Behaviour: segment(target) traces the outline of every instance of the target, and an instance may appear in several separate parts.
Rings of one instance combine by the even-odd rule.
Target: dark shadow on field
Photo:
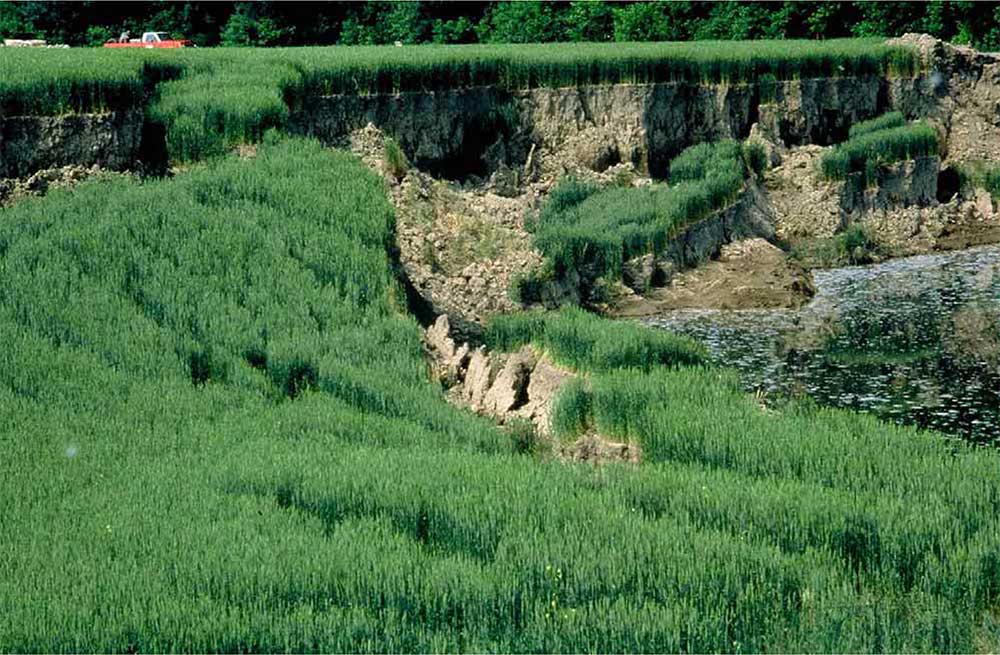
[[[411,502],[409,498],[401,498],[399,504],[385,504],[374,498],[340,498],[312,493],[307,495],[302,479],[287,478],[273,485],[263,485],[250,482],[234,482],[223,488],[226,493],[274,499],[279,508],[301,512],[319,519],[323,523],[325,537],[331,537],[341,523],[354,519],[384,519],[391,523],[395,532],[418,545],[429,554],[439,557],[457,556],[488,564],[493,563],[501,530],[494,531],[488,543],[471,543],[465,536],[461,526],[452,517],[427,503]]]

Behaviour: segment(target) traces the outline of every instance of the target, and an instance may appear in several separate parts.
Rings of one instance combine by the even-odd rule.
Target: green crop
[[[522,454],[527,439],[450,405],[428,376],[419,326],[405,314],[405,294],[393,271],[394,216],[382,182],[353,157],[310,141],[263,135],[285,124],[303,94],[411,89],[498,81],[516,88],[581,80],[753,80],[755,75],[874,74],[916,66],[912,53],[867,42],[785,43],[447,49],[334,49],[79,53],[80,72],[57,78],[51,63],[71,61],[56,51],[0,51],[0,94],[3,113],[85,111],[141,106],[147,92],[175,157],[215,156],[234,143],[264,140],[252,158],[220,158],[166,180],[87,182],[0,211],[0,652],[547,651],[966,652],[994,644],[989,623],[1000,607],[1000,487],[996,454],[866,416],[791,402],[766,410],[740,392],[733,375],[704,367],[705,350],[685,338],[572,310],[495,318],[486,333],[490,347],[513,350],[529,343],[582,376],[560,391],[552,426],[569,439],[584,430],[641,444],[642,465],[576,465]],[[669,188],[604,190],[569,181],[555,191],[535,230],[552,262],[611,270],[629,255],[656,250],[677,229],[738,196],[753,155],[727,143],[697,147],[674,160]]]
[[[914,594],[924,604],[974,614],[998,603],[998,504],[995,453],[944,442],[940,436],[885,424],[874,417],[790,402],[775,410],[763,409],[739,391],[735,376],[710,369],[649,367],[641,358],[620,361],[618,366],[581,366],[573,352],[590,350],[597,331],[613,342],[625,325],[591,317],[592,330],[572,344],[550,349],[538,315],[528,314],[496,323],[495,345],[517,348],[529,333],[539,335],[530,340],[563,364],[594,372],[586,383],[577,382],[561,390],[553,410],[552,423],[557,435],[573,437],[586,427],[609,437],[640,442],[646,464],[660,472],[660,477],[634,477],[635,484],[622,492],[648,517],[684,516],[703,528],[731,531],[752,541],[760,539],[792,554],[818,549],[836,555],[860,585],[885,593]],[[945,639],[966,639],[974,629],[952,624]],[[655,342],[661,334],[635,328],[637,337]],[[885,632],[897,640],[905,629],[896,625]],[[943,648],[943,642],[935,642],[931,649]]]
[[[902,113],[898,111],[893,111],[867,121],[862,121],[851,126],[849,130],[849,138],[853,139],[869,133],[903,126],[906,124],[906,120]]]
[[[307,141],[266,142],[252,159],[227,158],[163,181],[93,183],[0,210],[0,496],[5,527],[0,536],[0,650],[9,651],[682,651],[968,651],[980,644],[982,618],[996,608],[999,585],[996,454],[949,445],[939,436],[884,424],[869,416],[797,406],[766,413],[740,393],[731,376],[696,366],[704,352],[686,339],[573,311],[499,319],[489,330],[491,344],[511,349],[529,342],[590,376],[558,402],[566,434],[583,429],[641,442],[645,461],[637,467],[571,465],[515,453],[516,443],[489,422],[453,408],[427,379],[419,328],[403,314],[390,256],[394,219],[381,182],[353,158]]]
[[[656,332],[628,323],[613,323],[577,308],[565,308],[555,313],[527,312],[496,316],[490,323],[486,332],[486,342],[493,349],[512,350],[532,342],[569,366],[584,371],[603,371],[621,368],[643,368],[699,364],[707,361],[707,354],[703,347],[690,339],[665,332]]]
[[[878,127],[877,122],[893,115],[874,120],[859,136],[855,136],[824,154],[821,160],[821,168],[824,176],[829,179],[842,180],[853,174],[860,174],[866,185],[875,183],[879,167],[900,161],[939,154],[938,134],[933,127],[923,121],[898,127]],[[886,125],[894,124],[892,120],[887,120]]]
[[[141,60],[133,57],[112,57],[110,53],[98,50],[75,49],[71,50],[40,50],[32,48],[1,48],[0,53],[0,117],[18,115],[82,113],[137,108],[144,102],[144,68]]]
[[[555,48],[545,45],[490,45],[395,47],[311,48],[283,49],[280,56],[300,62],[306,74],[306,93],[315,94],[390,93],[489,85],[497,85],[511,90],[551,86],[575,86],[585,84],[679,82],[703,83],[726,82],[752,82],[766,76],[771,81],[797,78],[912,74],[920,69],[917,56],[911,49],[888,46],[876,39],[845,39],[822,41],[755,41],[733,42],[710,41],[669,43],[561,44]]]
[[[577,271],[589,278],[604,276],[618,278],[624,261],[648,253],[661,253],[678,233],[690,224],[706,217],[737,199],[749,172],[744,147],[732,140],[717,143],[696,145],[684,151],[670,165],[670,186],[661,184],[638,188],[609,188],[599,190],[569,178],[556,186],[533,226],[536,245],[548,259],[548,266],[557,278]]]

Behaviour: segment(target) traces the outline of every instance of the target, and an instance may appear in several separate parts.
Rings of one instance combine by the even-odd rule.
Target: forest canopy
[[[133,35],[152,30],[192,39],[197,45],[265,46],[448,43],[518,43],[576,41],[677,41],[715,39],[833,38],[855,36],[896,36],[908,32],[925,32],[947,40],[987,50],[1000,49],[1000,3],[938,0],[930,2],[834,2],[824,1],[782,2],[613,2],[576,0],[572,2],[473,2],[430,0],[415,2],[251,2],[155,1],[120,3],[89,1],[44,1],[0,2],[0,38],[40,38],[76,46],[94,46],[128,29]]]

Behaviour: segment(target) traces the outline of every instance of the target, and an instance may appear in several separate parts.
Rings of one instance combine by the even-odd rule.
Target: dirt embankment
[[[624,317],[649,316],[675,309],[704,309],[795,308],[805,303],[815,292],[810,275],[804,267],[781,250],[764,239],[754,238],[730,243],[722,247],[719,258],[693,269],[677,274],[668,285],[652,288],[642,294],[621,294],[608,308],[609,313]]]
[[[0,179],[27,178],[39,171],[70,166],[89,168],[93,166],[115,171],[136,170],[142,154],[144,115],[140,109],[99,114],[75,114],[64,116],[0,116]]]

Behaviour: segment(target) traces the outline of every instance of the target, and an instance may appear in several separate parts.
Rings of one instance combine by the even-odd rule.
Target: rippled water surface
[[[965,251],[914,257],[866,267],[854,267],[815,272],[818,293],[811,303],[797,311],[679,311],[646,319],[645,323],[687,334],[705,343],[718,363],[739,368],[745,388],[764,391],[770,397],[805,393],[824,404],[874,412],[888,419],[960,435],[979,442],[1000,442],[1000,247],[993,246]]]

